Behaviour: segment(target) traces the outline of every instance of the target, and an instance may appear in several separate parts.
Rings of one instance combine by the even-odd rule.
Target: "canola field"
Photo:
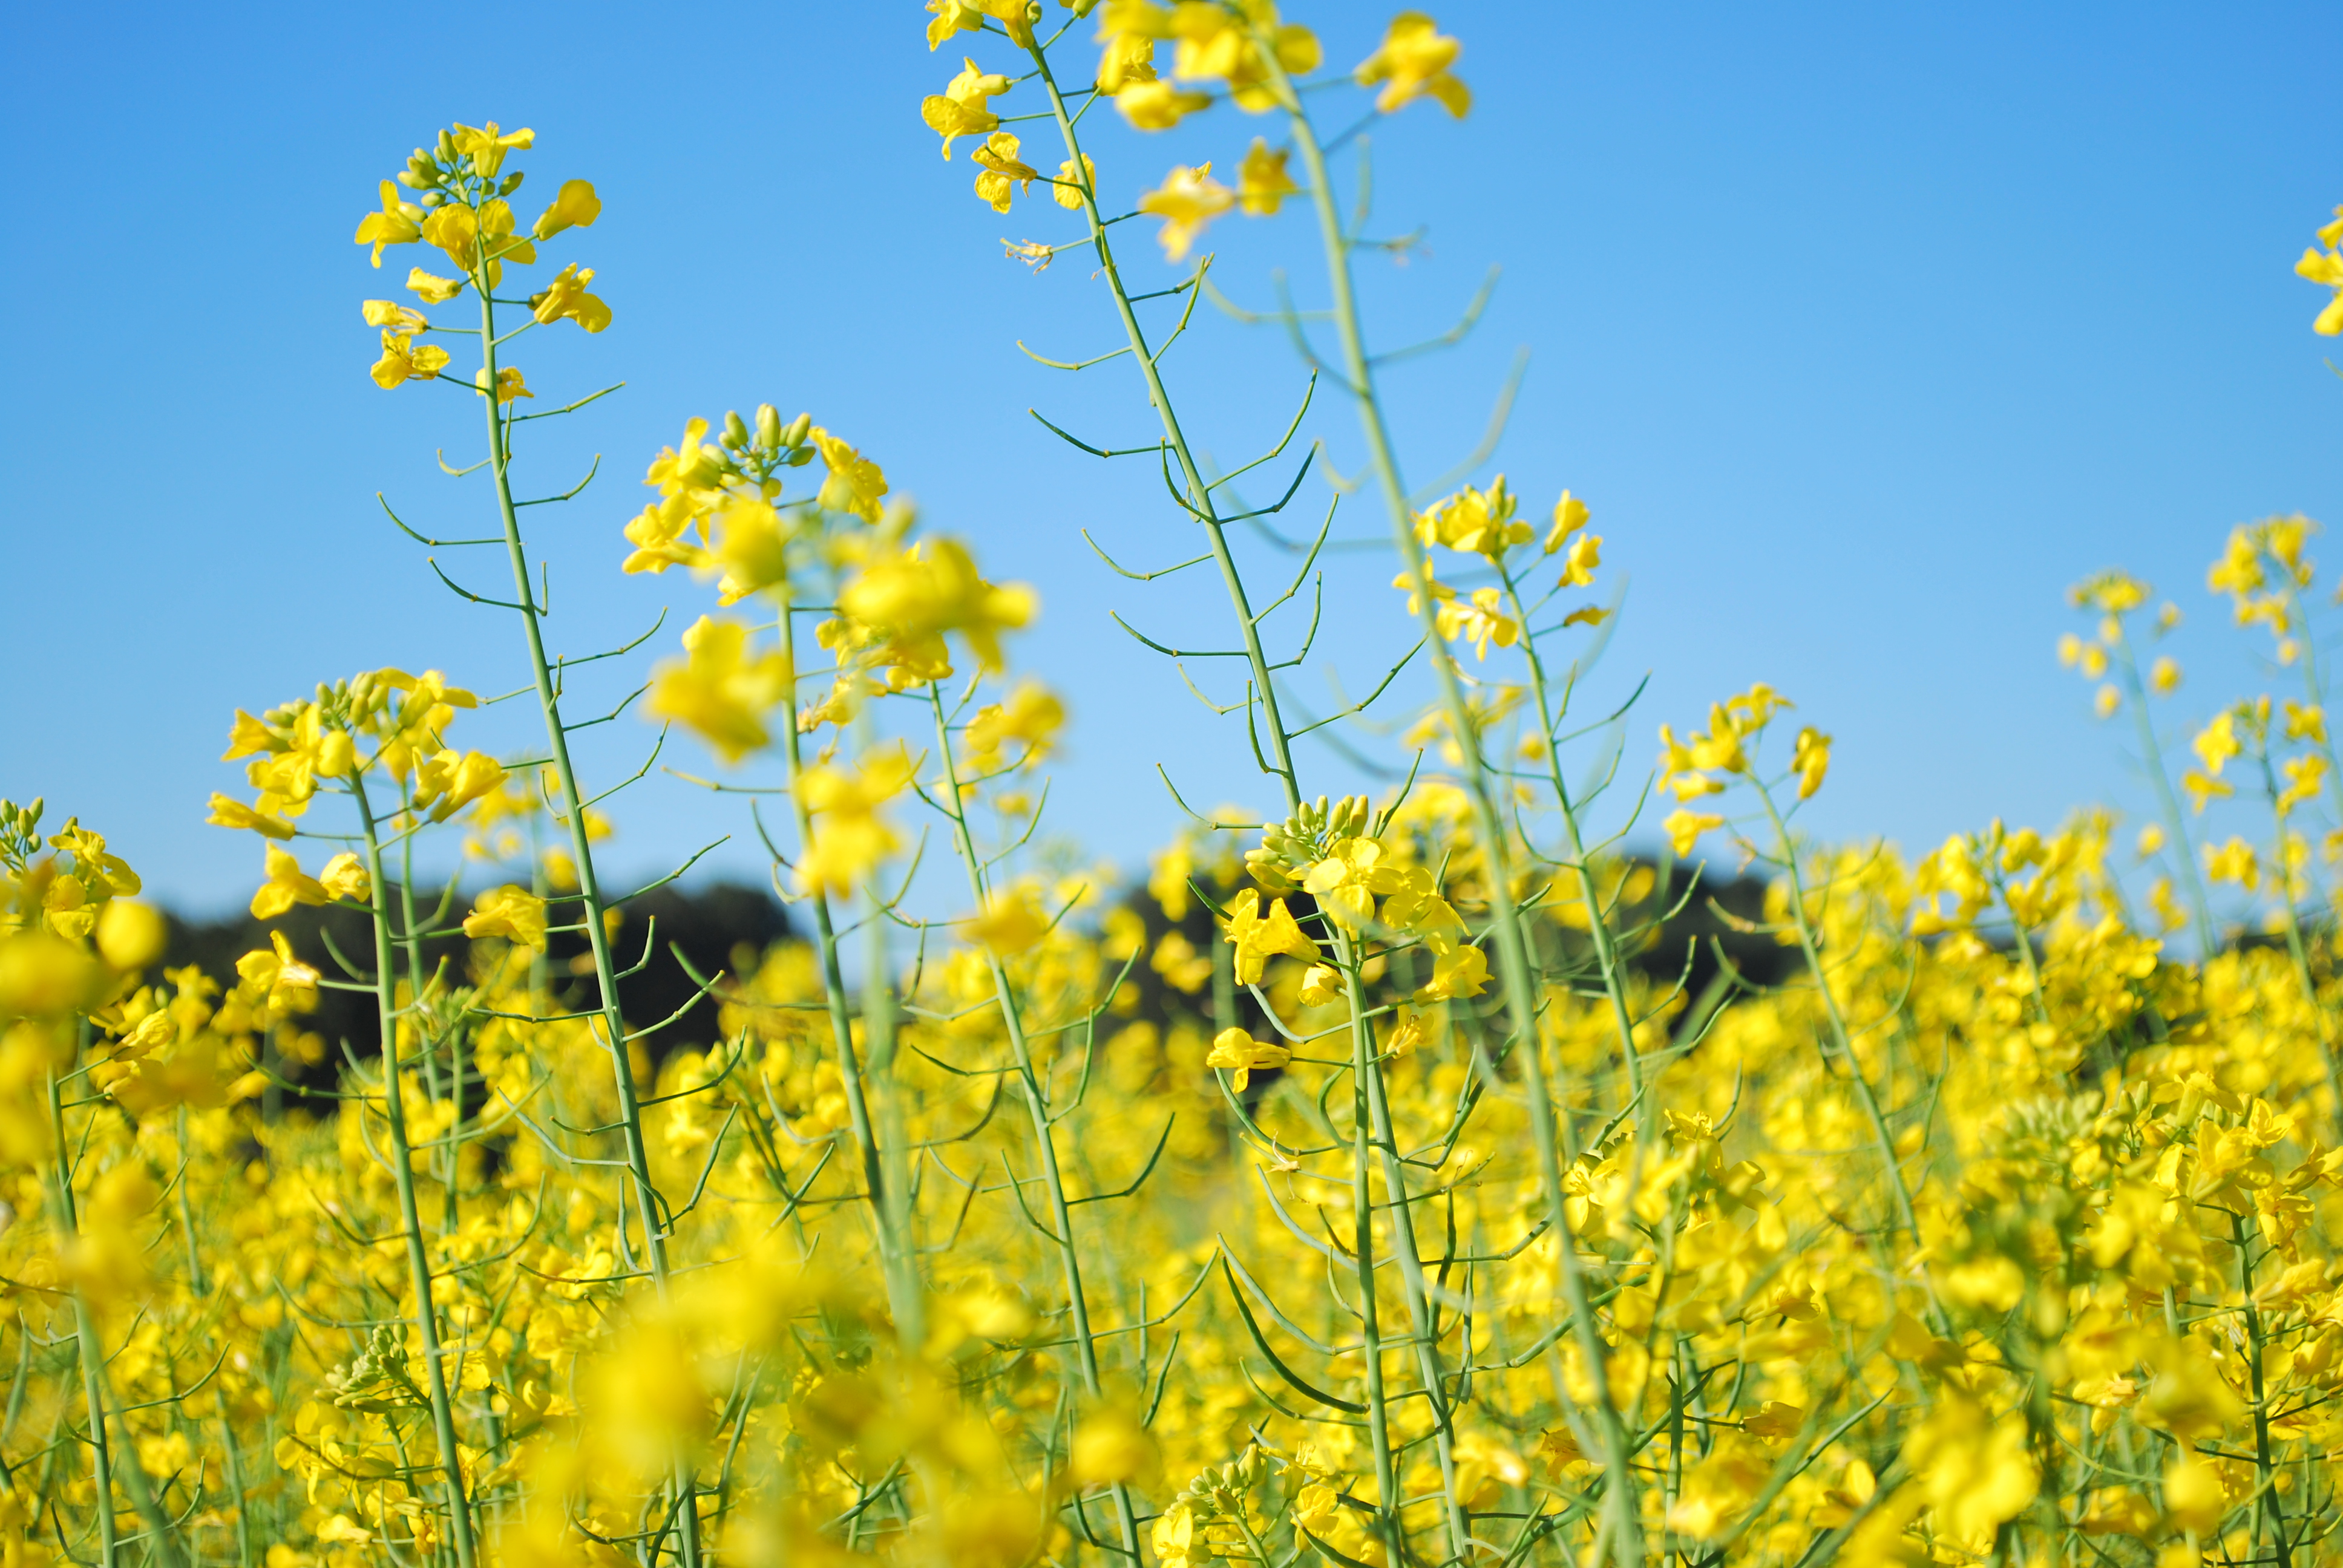
[[[509,670],[364,670],[220,716],[249,788],[212,799],[211,823],[255,841],[254,916],[287,926],[221,974],[163,966],[164,919],[72,802],[0,803],[0,1564],[379,1568],[759,1564],[1774,1565],[1976,1563],[2136,1568],[2343,1562],[2334,1447],[2343,1440],[2343,1092],[2333,879],[2343,801],[2314,624],[2332,600],[2301,517],[2238,528],[2208,569],[2275,680],[2191,736],[2168,732],[2170,608],[2121,572],[2081,583],[2063,657],[2137,743],[2157,811],[2144,829],[2089,811],[2053,830],[1989,824],[1915,859],[1805,834],[1798,809],[1828,784],[1833,739],[1763,683],[1694,716],[1631,714],[1628,746],[1578,689],[1618,603],[1594,512],[1555,476],[1413,500],[1354,278],[1368,249],[1349,183],[1359,128],[1472,112],[1461,42],[1409,11],[1365,60],[1338,61],[1267,0],[930,0],[939,202],[977,199],[1055,236],[966,264],[1068,268],[1101,353],[1081,385],[1151,442],[1116,452],[1036,427],[1036,460],[1160,467],[1162,551],[1101,571],[1196,574],[1226,590],[1210,655],[1158,646],[1165,697],[1221,708],[1222,772],[1272,804],[1262,821],[1195,812],[1132,890],[1045,867],[1032,848],[1062,706],[1016,650],[1037,601],[893,496],[883,461],[806,414],[695,419],[649,464],[641,514],[608,531],[608,570],[666,575],[696,619],[677,642],[556,645],[529,538],[565,478],[531,468],[532,420],[593,417],[597,387],[529,384],[534,334],[602,331],[627,304],[594,293],[595,186],[559,166],[559,127],[429,129],[357,224],[352,360],[393,397],[434,380],[476,517],[458,589],[509,630]],[[628,779],[580,777],[569,738],[617,703],[697,737],[722,761],[712,799],[769,847],[798,935],[688,982],[717,1042],[681,1050],[618,1003],[628,973],[676,963],[596,861]],[[1215,385],[1182,330],[1220,298],[1206,270],[1212,225],[1281,224],[1308,311],[1288,307],[1319,418],[1356,419],[1393,579],[1373,603],[1322,593],[1303,506],[1264,513],[1300,549],[1263,554],[1232,480],[1292,499],[1309,468],[1301,417],[1246,469],[1216,470],[1183,432]],[[1408,623],[1413,648],[1353,709],[1398,720],[1414,768],[1382,795],[1337,795],[1287,683],[1324,619]],[[1201,116],[1228,155],[1159,176],[1085,148]],[[543,730],[525,754],[474,749],[475,709],[513,671]],[[2343,333],[2343,215],[2299,260],[2316,333]],[[1180,285],[1132,294],[1116,253],[1159,244]],[[1670,936],[1704,909],[1771,970]],[[445,839],[493,870],[443,890],[415,869]],[[372,1032],[328,1040],[311,1025],[327,992],[358,998]],[[2198,814],[2217,798],[2262,827],[2215,843]],[[1745,870],[1767,891],[1737,915],[1710,890]],[[297,941],[287,916],[313,908],[349,919]]]

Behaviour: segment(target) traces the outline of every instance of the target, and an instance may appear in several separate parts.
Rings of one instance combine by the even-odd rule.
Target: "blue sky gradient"
[[[1034,583],[1045,612],[1015,657],[1062,687],[1074,719],[1050,826],[1131,869],[1179,821],[1151,768],[1167,761],[1195,799],[1267,802],[1242,741],[1105,618],[1111,608],[1170,641],[1215,636],[1224,618],[1212,583],[1129,584],[1106,572],[1077,530],[1148,565],[1193,553],[1154,479],[1082,459],[1026,417],[1032,407],[1095,440],[1147,440],[1150,415],[1126,360],[1068,378],[1017,352],[1082,358],[1117,342],[1106,300],[1077,257],[1033,277],[997,242],[1072,235],[1046,200],[997,218],[916,114],[960,63],[923,47],[917,5],[639,7],[519,3],[422,30],[411,8],[85,5],[15,14],[18,85],[0,111],[21,160],[18,239],[0,258],[16,371],[0,390],[0,487],[10,524],[0,642],[0,792],[78,813],[182,908],[240,903],[258,873],[256,845],[201,822],[229,719],[365,667],[439,667],[483,691],[520,684],[520,646],[507,618],[453,601],[377,508],[380,489],[427,531],[478,524],[487,493],[437,473],[478,443],[477,405],[459,390],[375,387],[358,300],[394,292],[411,252],[373,273],[349,233],[408,148],[453,119],[535,127],[526,213],[575,175],[599,186],[603,219],[560,252],[597,268],[612,329],[524,339],[521,363],[544,394],[628,384],[528,452],[528,484],[559,489],[604,453],[596,486],[536,525],[553,566],[554,636],[575,650],[631,636],[672,604],[659,648],[710,600],[686,578],[618,575],[642,465],[696,412],[800,407],[879,458],[934,526],[971,538],[990,575]],[[1378,233],[1423,232],[1405,265],[1369,264],[1366,301],[1386,346],[1443,327],[1494,265],[1505,270],[1474,336],[1392,377],[1409,475],[1426,483],[1473,446],[1517,351],[1532,358],[1497,468],[1541,511],[1564,485],[1586,498],[1631,590],[1590,704],[1652,679],[1624,731],[1629,772],[1646,766],[1655,728],[1762,678],[1839,740],[1815,829],[1920,846],[1996,816],[2046,826],[2087,801],[2144,805],[2120,745],[2053,656],[2069,582],[2123,563],[2180,604],[2187,685],[2160,715],[2177,730],[2267,678],[2202,581],[2229,525],[2277,511],[2341,515],[2334,435],[2343,402],[2291,261],[2343,192],[2329,106],[2343,13],[2324,5],[1605,7],[1479,3],[1441,7],[1478,105],[1461,126],[1427,103],[1373,130]],[[1300,397],[1303,372],[1281,339],[1205,313],[1166,367],[1203,444],[1230,467],[1275,437]],[[1329,631],[1293,688],[1308,708],[1365,686],[1409,634],[1385,554],[1360,549],[1329,566]],[[1265,306],[1281,266],[1306,305],[1321,293],[1306,212],[1222,221],[1205,241],[1232,297]],[[1176,161],[1234,162],[1269,124],[1221,108],[1161,138],[1099,132],[1101,187],[1128,200]],[[614,807],[621,866],[644,869],[744,822],[726,805],[659,778]],[[1373,47],[1380,12],[1293,7],[1345,62]],[[1322,393],[1307,428],[1340,473],[1362,467],[1352,410]],[[605,780],[637,759],[653,732],[630,719],[598,735],[588,761]],[[1136,279],[1174,279],[1138,223],[1117,231]],[[1364,494],[1337,512],[1338,538],[1383,535]],[[527,744],[526,715],[480,719],[473,743]],[[1354,731],[1346,744],[1376,763],[1404,762],[1393,735]],[[707,864],[759,875],[742,833]],[[1339,756],[1310,752],[1325,789],[1355,777]],[[1262,582],[1292,558],[1249,540]],[[1331,498],[1314,478],[1295,504],[1314,520]]]

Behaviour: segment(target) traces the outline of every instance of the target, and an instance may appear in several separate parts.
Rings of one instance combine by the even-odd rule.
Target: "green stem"
[[[1102,216],[1088,181],[1078,172],[1082,203],[1103,280],[1112,298],[1149,397],[1188,488],[1189,504],[1206,530],[1212,552],[1237,620],[1273,762],[1269,769],[1282,780],[1289,813],[1301,805],[1302,798],[1270,668],[1260,640],[1258,626],[1209,487],[1193,456],[1158,369],[1156,360],[1121,276]],[[1085,168],[1080,142],[1045,55],[1038,45],[1029,51],[1045,88],[1069,157],[1076,171]]]
[[[611,1065],[627,1167],[642,1220],[644,1251],[655,1289],[662,1302],[669,1294],[670,1268],[667,1241],[671,1216],[653,1181],[605,913],[607,909],[590,845],[584,803],[542,635],[541,616],[510,485],[510,425],[500,414],[494,304],[485,267],[473,270],[472,281],[480,304],[483,384],[490,469],[534,687],[543,719],[579,888],[579,904],[594,966],[599,1025]],[[681,1462],[674,1483],[679,1494],[679,1547],[683,1568],[699,1568],[701,1557],[696,1482]]]
[[[1117,266],[1103,218],[1086,178],[1076,176],[1101,270],[1168,445],[1179,462],[1192,515],[1202,524],[1237,624],[1252,678],[1252,699],[1257,701],[1272,757],[1269,769],[1282,782],[1290,815],[1303,800],[1271,668],[1262,648],[1256,618],[1212,494],[1186,437]],[[1372,1416],[1387,1528],[1395,1557],[1398,1553],[1397,1474],[1388,1440],[1370,1271],[1366,1277]],[[1424,1333],[1430,1319],[1402,1180],[1393,1176],[1396,1238],[1400,1241],[1411,1308]],[[1031,50],[1073,169],[1084,169],[1082,150],[1045,55],[1038,45]],[[1373,1135],[1381,1098],[1380,1067],[1373,1062],[1372,1041],[1361,1048],[1354,1040],[1354,1054],[1368,1061],[1355,1092],[1365,1097],[1357,1136],[1365,1141]],[[1425,1385],[1426,1395],[1443,1414],[1436,1441],[1444,1476],[1453,1479],[1452,1439],[1435,1372]],[[1462,1553],[1467,1530],[1450,1487],[1447,1503],[1453,1548]],[[1360,1267],[1372,1271],[1371,1210],[1362,1210],[1361,1225],[1368,1227]],[[1353,1149],[1354,1159],[1366,1160],[1367,1142]],[[1354,1180],[1368,1181],[1363,1168]],[[1354,1020],[1365,1010],[1354,1005]]]
[[[1529,617],[1511,568],[1500,561],[1498,566],[1513,614],[1523,628],[1523,647],[1533,695],[1541,720],[1540,739],[1548,762],[1548,774],[1567,838],[1572,865],[1588,916],[1589,931],[1632,1092],[1642,1093],[1642,1067],[1636,1044],[1625,968],[1601,903],[1594,870],[1590,865],[1576,803],[1564,778],[1554,737],[1561,717],[1552,699],[1542,658],[1528,630]],[[1657,1112],[1657,1101],[1645,1097],[1641,1114],[1646,1124]]]
[[[2201,872],[2189,839],[2187,823],[2170,782],[2162,750],[2148,708],[2147,695],[2121,616],[2111,616],[2117,632],[2113,643],[2116,668],[2126,688],[2125,696],[2133,715],[2143,762],[2153,787],[2184,876],[2185,887],[2197,932],[2200,957],[2208,958],[2218,949],[2218,936]]]
[[[912,1280],[903,1261],[908,1255],[905,1239],[891,1222],[883,1163],[866,1091],[864,1067],[852,1035],[852,1020],[832,910],[826,890],[817,884],[807,896],[814,915],[829,1021],[867,1200],[872,1214],[891,1313],[900,1324],[917,1312]],[[789,795],[801,849],[811,845],[813,835],[811,817],[801,786],[805,767],[793,705],[785,719],[784,754]],[[779,602],[779,622],[784,655],[794,683],[797,664],[791,591],[786,579],[772,589]]]
[[[1350,1015],[1354,1082],[1354,1120],[1363,1110],[1367,1141],[1376,1152],[1391,1216],[1393,1251],[1400,1267],[1403,1295],[1408,1308],[1419,1380],[1433,1414],[1435,1458],[1442,1474],[1443,1514],[1454,1559],[1463,1561],[1472,1553],[1470,1523],[1456,1493],[1453,1415],[1435,1343],[1436,1314],[1426,1282],[1413,1214],[1413,1199],[1390,1108],[1383,1070],[1367,1018],[1368,1002],[1360,970],[1360,942],[1338,927],[1333,931],[1337,965],[1343,977]],[[1358,1261],[1362,1293],[1371,1295],[1374,1287],[1372,1251],[1363,1249]],[[1397,1529],[1396,1503],[1393,1503],[1393,1531]]]
[[[1072,1216],[1055,1144],[1047,1093],[1034,1065],[1014,989],[1001,956],[987,948],[986,960],[1030,1116],[1067,1295],[1069,1317],[1084,1396],[1095,1406],[1103,1397],[1100,1365],[1073,1231]],[[939,753],[945,772],[945,797],[958,849],[979,911],[986,910],[990,895],[988,879],[967,820],[966,804],[940,694],[931,681],[929,688]],[[1111,1486],[1124,1550],[1136,1562],[1139,1553],[1138,1514],[1128,1488],[1119,1480]]]
[[[1876,1147],[1889,1180],[1899,1225],[1916,1243],[1919,1236],[1914,1202],[1882,1106],[1859,1062],[1843,1013],[1828,977],[1805,905],[1805,889],[1795,845],[1767,787],[1753,774],[1749,778],[1772,826],[1778,855],[1789,884],[1789,904],[1801,950],[1824,1007],[1831,1039],[1874,1135]]]
[[[2338,1070],[2331,1018],[2318,992],[2296,909],[2286,814],[2278,806],[2281,792],[2264,735],[2258,755],[2268,800],[2271,803],[2275,823],[2274,869],[2279,884],[2278,907],[2290,959],[2307,1006],[2312,1014],[2319,1042],[2319,1053],[2330,1098],[2334,1101],[2333,1124],[2343,1137],[2343,1070]]]
[[[429,1255],[420,1220],[403,1101],[395,992],[396,955],[378,828],[362,773],[354,769],[347,778],[364,835],[375,950],[377,1012],[381,1040],[382,1081],[392,1168],[414,1299],[413,1316],[426,1367],[426,1385],[447,1496],[447,1510],[459,1568],[474,1568],[477,1553],[437,1314]]]
[[[1509,1052],[1522,1062],[1534,1152],[1558,1246],[1564,1292],[1594,1388],[1604,1456],[1612,1553],[1620,1568],[1637,1568],[1644,1551],[1627,1429],[1608,1386],[1606,1347],[1598,1331],[1567,1216],[1560,1163],[1575,1140],[1566,1116],[1556,1121],[1542,1059],[1536,986],[1531,952],[1514,900],[1510,840],[1488,781],[1487,766],[1453,653],[1441,634],[1429,568],[1397,464],[1365,345],[1352,276],[1351,245],[1334,205],[1324,153],[1301,99],[1266,40],[1256,42],[1301,151],[1326,263],[1333,318],[1376,485],[1388,511],[1395,544],[1408,569],[1449,729],[1466,759],[1464,783],[1486,861],[1483,881],[1518,1051]]]
[[[2281,1503],[2276,1484],[2277,1473],[2269,1420],[2264,1360],[2267,1336],[2255,1299],[2250,1240],[2241,1216],[2232,1215],[2233,1239],[2238,1253],[2239,1287],[2247,1342],[2258,1480],[2258,1519],[2261,1532],[2275,1553],[2276,1568],[2292,1568]]]
[[[96,1322],[81,1292],[73,1292],[78,1355],[89,1434],[101,1568],[116,1568],[118,1559],[112,1479],[112,1462],[103,1393],[105,1361]],[[49,1181],[52,1218],[61,1241],[69,1244],[78,1238],[78,1220],[72,1185],[71,1147],[65,1136],[61,1086],[53,1072],[47,1080],[47,1096],[55,1160]]]

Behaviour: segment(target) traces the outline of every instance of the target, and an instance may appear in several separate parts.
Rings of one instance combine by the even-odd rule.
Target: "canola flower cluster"
[[[2047,833],[1994,823],[1918,859],[1813,842],[1795,819],[1827,779],[1834,741],[1763,683],[1660,735],[1650,771],[1584,704],[1609,617],[1589,505],[1564,490],[1541,528],[1503,478],[1413,502],[1353,283],[1367,242],[1337,201],[1321,116],[1348,82],[1370,126],[1423,100],[1466,116],[1460,43],[1408,12],[1347,72],[1267,0],[930,0],[927,44],[984,51],[920,108],[944,145],[978,136],[976,196],[998,212],[1043,183],[1073,236],[1008,245],[1034,267],[1081,252],[1079,318],[1123,337],[1093,360],[1157,438],[1083,454],[1160,467],[1186,560],[1126,579],[1214,566],[1230,619],[1209,654],[1126,629],[1232,723],[1268,810],[1195,814],[1138,891],[1033,847],[1063,705],[1009,658],[1038,600],[920,522],[877,461],[804,415],[695,419],[653,461],[616,567],[706,583],[715,603],[614,707],[597,685],[649,638],[556,654],[521,508],[582,491],[516,498],[515,468],[537,399],[506,348],[532,330],[611,324],[577,262],[516,298],[504,280],[602,213],[576,178],[525,228],[512,206],[533,133],[456,126],[415,152],[355,237],[445,256],[405,286],[435,309],[473,296],[476,327],[368,299],[380,386],[452,385],[480,400],[487,534],[422,544],[504,556],[509,600],[435,573],[518,630],[523,683],[486,699],[438,671],[366,670],[229,726],[250,789],[212,798],[211,822],[261,840],[255,918],[340,909],[372,940],[302,951],[282,929],[224,975],[160,968],[166,926],[99,833],[0,800],[0,1563],[361,1568],[751,1563],[1490,1564],[2311,1563],[2336,1561],[2343,1380],[2343,1110],[2332,869],[2343,850],[2343,778],[2327,725],[2308,519],[2239,528],[2208,576],[2298,688],[2227,707],[2182,747],[2157,712],[2183,683],[2147,584],[2109,572],[2074,592],[2095,623],[2059,651],[2137,730],[2157,817],[2126,850],[2105,811]],[[1316,450],[1273,505],[1247,507],[1232,482],[1284,457],[1309,411],[1257,462],[1220,473],[1187,434],[1211,374],[1169,384],[1169,352],[1214,289],[1195,245],[1224,213],[1270,217],[1292,200],[1317,217],[1325,309],[1270,312],[1355,416],[1399,569],[1390,598],[1332,608],[1412,643],[1362,701],[1311,719],[1287,681],[1327,611],[1315,541],[1276,533]],[[717,1042],[682,1050],[619,1006],[619,980],[670,954],[596,869],[608,828],[568,742],[634,708],[706,743],[771,856],[803,934],[689,981]],[[1123,208],[1093,109],[1145,136],[1225,106],[1264,119],[1232,188],[1182,165]],[[1314,792],[1300,739],[1425,689],[1404,775],[1377,797]],[[1780,980],[1672,941],[1710,841],[1766,882],[1755,916],[1717,915],[1783,960]],[[1182,281],[1133,293],[1112,226],[1146,215]],[[424,890],[417,845],[455,833],[488,885]],[[502,757],[464,744],[508,700],[542,719],[542,742]],[[377,1037],[327,1042],[310,1024],[327,989],[367,999]],[[2343,297],[2342,214],[2297,270]],[[915,874],[931,836],[959,862],[948,909]],[[1246,575],[1270,552],[1302,568],[1265,596]],[[2217,842],[2200,825],[2213,803],[2261,829]],[[1623,849],[1660,808],[1657,863]]]

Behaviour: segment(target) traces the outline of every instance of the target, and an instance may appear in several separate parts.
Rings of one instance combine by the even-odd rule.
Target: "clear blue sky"
[[[1211,598],[1113,579],[1079,541],[1080,526],[1160,562],[1187,542],[1158,497],[1101,473],[1025,418],[1031,404],[1099,438],[1143,438],[1148,417],[1124,361],[1070,379],[1029,364],[1014,339],[1063,358],[1111,347],[1113,326],[1077,262],[1031,279],[995,243],[1061,230],[1046,203],[996,219],[916,116],[959,61],[923,48],[919,7],[502,5],[482,15],[352,6],[88,5],[13,12],[16,85],[0,109],[22,176],[0,281],[13,305],[0,437],[8,556],[0,622],[0,792],[79,812],[184,907],[240,902],[258,869],[252,842],[201,823],[229,717],[370,665],[438,666],[483,690],[518,683],[513,628],[452,601],[375,508],[378,487],[437,528],[478,519],[478,495],[438,477],[430,452],[477,440],[470,401],[427,387],[377,391],[357,303],[404,274],[369,272],[349,233],[408,148],[452,119],[536,127],[535,179],[590,176],[607,202],[601,223],[566,252],[595,266],[618,324],[526,357],[535,386],[629,385],[560,433],[537,473],[566,482],[600,450],[603,479],[538,530],[554,561],[555,634],[578,648],[707,602],[689,582],[617,574],[643,462],[695,412],[802,407],[875,455],[937,526],[972,537],[989,572],[1037,584],[1046,617],[1018,654],[1065,687],[1075,722],[1052,821],[1129,866],[1176,822],[1149,765],[1170,759],[1203,798],[1258,799],[1242,747],[1103,618],[1110,606],[1171,638],[1214,628]],[[1633,590],[1604,679],[1654,674],[1628,744],[1640,767],[1657,723],[1764,678],[1840,740],[1817,827],[1920,845],[1994,815],[2046,824],[2079,802],[2137,799],[2116,741],[2051,655],[2068,582],[2125,563],[2188,610],[2180,720],[2242,693],[2257,675],[2201,581],[2228,525],[2280,509],[2342,519],[2335,437],[2343,396],[2308,327],[2319,297],[2288,266],[2343,190],[2330,105],[2343,17],[2332,5],[1614,6],[1476,4],[1440,7],[1479,106],[1463,126],[1419,106],[1374,137],[1383,227],[1428,227],[1429,254],[1370,279],[1386,343],[1444,321],[1494,263],[1504,279],[1476,337],[1393,383],[1419,481],[1469,447],[1516,347],[1534,353],[1500,467],[1539,505],[1565,484],[1589,500]],[[1232,463],[1281,425],[1300,377],[1278,344],[1214,320],[1172,363],[1209,446]],[[1296,689],[1323,707],[1325,656],[1357,687],[1402,631],[1385,558],[1358,556],[1335,569],[1351,631],[1324,644]],[[1103,137],[1102,182],[1131,196],[1177,159],[1235,159],[1262,123],[1221,110],[1169,138]],[[1306,295],[1315,276],[1305,215],[1215,229],[1224,286],[1260,303],[1281,260]],[[741,823],[672,784],[619,807],[618,859],[632,868]],[[1380,11],[1303,7],[1340,62],[1367,52]],[[1360,466],[1350,411],[1326,397],[1312,427],[1341,469]],[[605,773],[651,732],[612,725]],[[1380,532],[1362,496],[1336,532]],[[1134,232],[1141,276],[1171,276]]]

